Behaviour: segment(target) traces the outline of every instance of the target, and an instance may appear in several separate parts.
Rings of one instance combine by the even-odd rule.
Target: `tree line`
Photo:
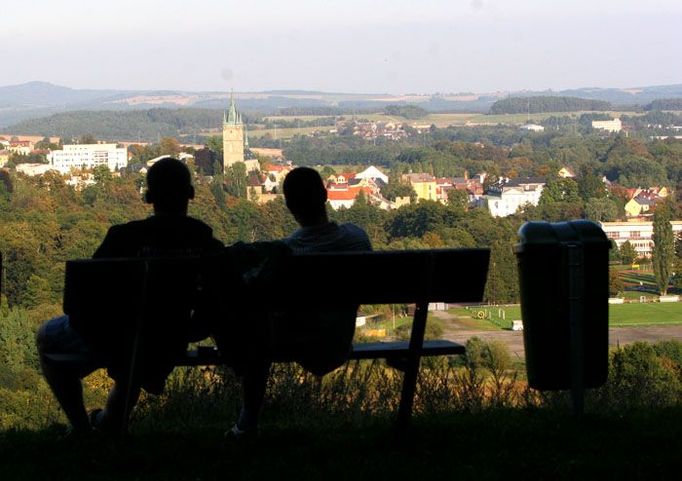
[[[530,113],[559,112],[596,111],[608,111],[613,110],[612,106],[609,102],[605,101],[574,97],[552,96],[531,96],[527,97],[510,97],[496,101],[490,108],[490,114],[507,114]]]

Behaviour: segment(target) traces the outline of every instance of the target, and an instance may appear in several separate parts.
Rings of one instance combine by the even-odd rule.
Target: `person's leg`
[[[46,380],[74,430],[79,431],[88,431],[90,427],[83,400],[81,378],[97,368],[87,347],[79,336],[70,327],[67,316],[61,316],[48,321],[41,326],[36,339],[42,371]]]
[[[256,429],[263,404],[271,365],[270,361],[261,359],[252,361],[238,370],[241,374],[242,388],[242,405],[239,417],[235,426],[241,431],[252,431]]]
[[[90,427],[83,400],[82,387],[80,377],[72,372],[69,368],[65,369],[61,365],[48,363],[41,356],[41,365],[43,374],[47,382],[74,430],[79,431],[88,431]]]
[[[127,388],[127,383],[119,382],[115,382],[109,393],[106,405],[93,421],[93,427],[106,432],[114,433],[119,429],[121,434],[125,434],[126,429],[130,415],[139,398],[141,390],[139,386],[135,386],[129,391]]]

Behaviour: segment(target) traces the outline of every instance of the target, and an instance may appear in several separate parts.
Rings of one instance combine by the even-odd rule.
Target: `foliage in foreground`
[[[467,343],[467,355],[462,358],[423,358],[415,401],[416,417],[448,416],[458,412],[481,413],[497,409],[558,409],[567,411],[570,404],[568,393],[542,393],[529,389],[523,375],[514,364],[510,353],[503,343],[472,338]],[[351,423],[361,423],[371,418],[386,419],[393,417],[399,404],[402,376],[382,361],[351,362],[320,380],[292,364],[275,365],[269,386],[264,422],[280,426],[306,424],[314,420],[324,423],[327,418],[341,418]],[[586,412],[618,415],[642,409],[682,408],[682,342],[665,341],[654,344],[638,342],[612,351],[609,357],[609,380],[602,388],[587,392]],[[138,414],[137,425],[142,429],[189,429],[193,426],[226,426],[235,419],[239,405],[237,380],[228,368],[181,369],[170,379],[168,392],[161,397],[147,397]]]
[[[467,343],[467,355],[462,358],[423,358],[415,401],[415,416],[420,417],[447,416],[457,413],[481,413],[496,409],[567,409],[569,405],[568,393],[541,393],[530,389],[503,342],[472,338]],[[341,418],[351,423],[361,423],[371,419],[387,419],[393,417],[399,403],[402,375],[378,360],[349,363],[320,380],[292,364],[280,364],[273,367],[264,416],[265,424],[280,426],[306,424],[314,420],[324,423],[327,418]],[[664,341],[653,344],[638,342],[612,351],[609,357],[609,380],[602,388],[588,392],[586,402],[588,412],[619,415],[640,409],[682,408],[682,342]],[[144,397],[135,415],[134,426],[136,431],[181,431],[208,428],[223,428],[233,422],[239,410],[239,383],[230,369],[220,367],[178,368],[170,378],[165,395]],[[0,390],[0,430],[24,429],[41,430],[57,422],[62,416],[41,377],[30,377],[31,386],[4,382]],[[86,401],[92,408],[101,406],[110,383],[102,371],[86,378]]]

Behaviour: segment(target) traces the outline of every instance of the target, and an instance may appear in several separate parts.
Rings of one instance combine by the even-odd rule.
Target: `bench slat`
[[[350,360],[384,358],[388,359],[406,357],[409,352],[409,343],[401,341],[393,342],[379,342],[355,344],[349,356]],[[210,347],[203,347],[196,350],[189,351],[182,358],[178,359],[176,365],[181,366],[214,365],[222,364],[223,360],[216,348]],[[419,351],[419,356],[460,355],[465,353],[465,346],[451,341],[443,340],[427,340]],[[281,361],[292,361],[288,359],[277,359]]]

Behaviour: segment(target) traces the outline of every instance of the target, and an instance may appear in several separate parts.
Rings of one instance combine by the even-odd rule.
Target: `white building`
[[[627,240],[633,246],[639,257],[649,258],[652,254],[652,250],[654,243],[652,239],[653,229],[653,222],[602,222],[600,224],[607,237],[615,242],[619,249]],[[677,236],[682,232],[682,221],[671,221],[674,235]]]
[[[16,171],[30,177],[42,175],[51,170],[57,170],[49,164],[35,163],[21,163],[16,165]]]
[[[379,179],[388,185],[389,181],[388,176],[375,167],[371,166],[361,172],[356,174],[355,177],[357,179],[370,179],[374,180]]]
[[[622,123],[620,119],[616,117],[616,119],[605,121],[592,121],[592,128],[595,129],[604,130],[608,132],[615,133],[622,131]]]
[[[528,123],[521,126],[520,129],[530,131],[536,132],[540,132],[544,131],[544,127],[540,125],[536,124]]]
[[[116,171],[127,166],[128,157],[127,148],[125,147],[118,148],[116,144],[75,144],[73,145],[64,145],[62,150],[51,151],[48,155],[48,161],[53,168],[64,174],[68,173],[73,169],[91,169],[103,165],[107,166],[111,172]]]
[[[545,182],[538,179],[514,179],[496,189],[489,194],[485,196],[490,212],[493,217],[505,217],[516,213],[519,209],[528,204],[535,206],[538,204]]]

